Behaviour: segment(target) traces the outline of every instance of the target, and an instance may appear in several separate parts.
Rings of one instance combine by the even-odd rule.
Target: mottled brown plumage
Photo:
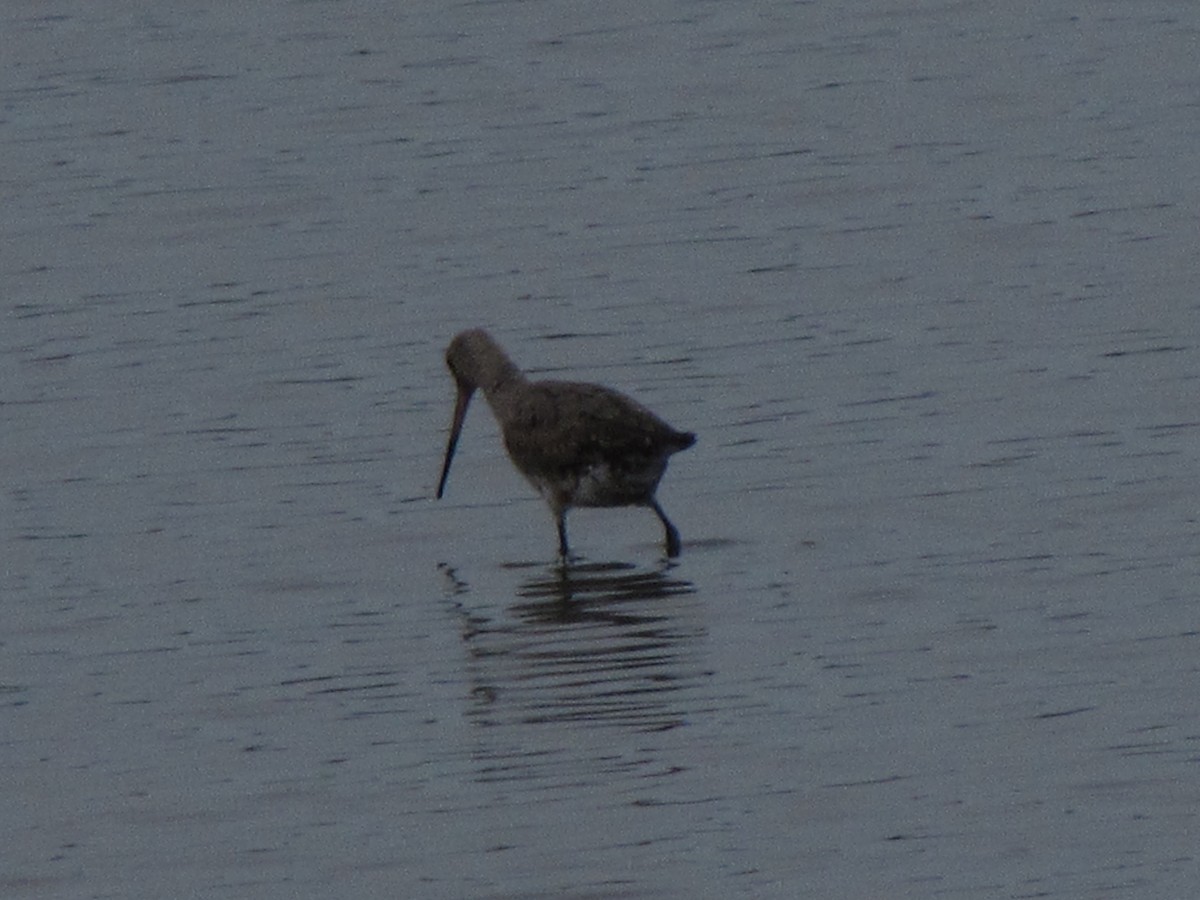
[[[482,390],[500,426],[506,450],[515,467],[542,493],[555,516],[561,557],[568,557],[565,514],[573,506],[645,506],[654,510],[664,526],[667,556],[680,554],[680,536],[653,496],[671,455],[694,444],[695,434],[676,431],[636,401],[614,390],[594,384],[528,380],[486,331],[475,329],[457,334],[446,351],[446,362],[457,384],[457,398],[436,497],[441,498],[469,402],[476,388]]]

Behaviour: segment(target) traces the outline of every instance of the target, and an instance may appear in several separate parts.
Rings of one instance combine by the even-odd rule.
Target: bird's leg
[[[678,531],[668,518],[656,500],[651,502],[651,507],[657,515],[665,528],[665,545],[668,558],[675,558],[679,556],[681,551],[681,539]]]
[[[565,509],[555,510],[556,523],[558,535],[560,560],[564,563],[568,561],[569,555],[565,521]]]

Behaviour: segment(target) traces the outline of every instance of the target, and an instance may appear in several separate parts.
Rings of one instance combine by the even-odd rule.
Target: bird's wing
[[[568,382],[534,382],[512,404],[502,425],[506,445],[517,466],[527,471],[565,471],[601,462],[620,467],[648,457],[662,455],[667,448],[679,449],[678,442],[672,443],[672,438],[679,435],[647,409],[619,392],[597,385]]]

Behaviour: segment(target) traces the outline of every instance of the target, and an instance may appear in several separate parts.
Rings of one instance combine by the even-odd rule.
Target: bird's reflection
[[[669,576],[671,564],[652,571],[639,571],[632,563],[585,563],[568,566],[556,566],[546,575],[524,582],[517,595],[528,600],[515,606],[519,614],[537,620],[564,622],[579,621],[590,617],[620,615],[620,603],[658,600],[695,592],[691,582]]]
[[[692,710],[688,694],[707,676],[699,662],[698,645],[703,636],[692,584],[674,574],[671,564],[647,571],[624,563],[593,563],[539,570],[516,587],[517,600],[484,611],[470,600],[471,589],[449,570],[467,651],[471,693],[468,717],[480,726],[565,722],[624,727],[642,731],[667,730],[685,723]]]

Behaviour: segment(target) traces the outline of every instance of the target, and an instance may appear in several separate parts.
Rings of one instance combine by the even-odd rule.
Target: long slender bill
[[[458,387],[450,434],[436,493],[436,498],[441,499],[448,476],[452,460],[459,438],[466,412],[473,392],[473,388],[464,387],[461,383]]]

